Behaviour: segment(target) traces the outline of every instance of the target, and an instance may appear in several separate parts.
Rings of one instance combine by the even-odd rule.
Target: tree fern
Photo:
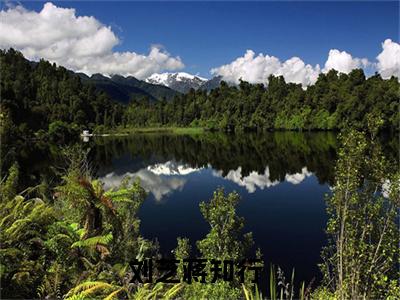
[[[86,247],[93,248],[98,245],[107,245],[112,241],[113,237],[112,233],[109,233],[109,234],[98,236],[93,237],[78,241],[74,243],[73,243],[71,247],[79,247],[84,248]]]
[[[69,291],[66,295],[66,300],[77,299],[93,299],[96,294],[105,298],[111,299],[119,293],[125,289],[119,286],[100,281],[89,281],[80,284],[74,288]]]
[[[106,300],[118,299],[117,296],[119,294],[127,290],[124,289],[126,288],[121,288],[119,289],[118,289],[109,294],[108,296],[103,299]]]

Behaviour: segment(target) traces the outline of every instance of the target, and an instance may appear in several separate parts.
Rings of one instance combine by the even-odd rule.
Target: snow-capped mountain
[[[152,84],[164,85],[174,90],[178,91],[182,93],[186,93],[192,88],[197,89],[203,85],[208,80],[197,75],[193,75],[183,72],[178,72],[176,73],[162,73],[160,74],[156,73],[147,78],[145,81]]]

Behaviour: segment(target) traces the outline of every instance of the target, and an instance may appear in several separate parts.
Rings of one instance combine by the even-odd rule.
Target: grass
[[[294,279],[295,273],[294,269],[292,270],[291,277],[289,282],[287,282],[282,270],[278,266],[277,270],[274,265],[270,265],[269,288],[269,297],[262,294],[257,285],[252,288],[247,287],[242,283],[242,287],[245,300],[292,300],[296,299],[301,300],[306,300],[311,299],[310,294],[310,287],[305,288],[305,284],[306,283],[302,282],[299,290],[297,295],[295,295],[294,284]]]
[[[111,133],[110,131],[110,135],[126,134],[147,133],[161,133],[182,134],[201,134],[205,131],[204,128],[200,127],[145,127],[141,128],[120,128],[114,129]]]

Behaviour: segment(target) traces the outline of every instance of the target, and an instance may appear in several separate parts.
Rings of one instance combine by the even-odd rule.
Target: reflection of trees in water
[[[226,176],[232,170],[236,170],[241,166],[241,176],[247,176],[253,171],[263,174],[268,165],[271,181],[281,181],[285,179],[286,174],[302,173],[302,167],[307,167],[308,172],[313,172],[321,183],[332,183],[337,146],[336,134],[332,132],[315,132],[311,133],[289,132],[279,132],[259,134],[241,134],[231,135],[207,132],[208,133],[193,136],[168,134],[139,134],[128,137],[114,138],[97,138],[86,143],[81,147],[92,147],[90,154],[94,169],[99,168],[105,172],[113,171],[113,160],[124,158],[124,162],[129,161],[130,165],[126,167],[130,172],[144,168],[151,164],[173,160],[189,164],[193,168],[206,166],[210,163],[214,169],[222,171],[221,176]],[[44,179],[48,182],[56,182],[59,178],[58,170],[65,166],[58,145],[43,144],[32,144],[20,145],[12,151],[8,151],[8,156],[2,167],[5,171],[10,167],[13,161],[18,161],[21,168],[21,186],[32,186]],[[398,164],[399,139],[386,137],[382,141],[385,156]]]
[[[128,138],[114,139],[97,139],[96,143],[94,161],[111,166],[111,159],[126,157],[128,153],[132,159],[139,157],[145,161],[142,166],[157,161],[167,161],[172,160],[185,162],[194,167],[204,167],[211,163],[213,168],[222,171],[222,176],[226,176],[231,170],[237,170],[240,166],[242,176],[247,176],[253,171],[263,174],[267,165],[269,169],[271,181],[283,181],[287,174],[301,173],[303,167],[307,166],[308,171],[315,173],[321,183],[332,181],[334,164],[336,157],[336,138],[334,133],[314,133],[274,132],[276,133],[256,134],[228,135],[219,133],[206,133],[201,135],[191,136],[149,134],[143,135],[136,135]]]
[[[18,163],[20,169],[19,186],[20,190],[37,185],[42,182],[52,185],[56,185],[59,181],[62,174],[65,170],[66,166],[65,158],[62,156],[60,147],[54,144],[25,142],[24,144],[19,144],[15,146],[9,147],[6,158],[2,163],[2,172],[6,172],[14,162]]]

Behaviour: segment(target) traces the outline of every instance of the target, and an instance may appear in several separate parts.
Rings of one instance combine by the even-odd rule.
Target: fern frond
[[[109,233],[109,234],[101,236],[97,236],[85,239],[85,240],[78,241],[72,244],[71,246],[72,248],[77,247],[83,248],[86,247],[92,248],[95,247],[100,244],[101,245],[107,245],[112,241],[113,237],[112,233]]]
[[[92,287],[81,292],[81,295],[86,297],[87,296],[93,295],[95,293],[100,290],[108,290],[113,288],[113,285],[107,284],[109,283],[99,282],[97,285],[93,286]]]
[[[120,189],[122,190],[113,191],[113,190],[105,192],[104,196],[108,197],[112,199],[112,201],[119,202],[133,202],[132,200],[133,192],[129,190],[125,189]]]
[[[84,296],[80,294],[75,294],[77,295],[73,295],[70,297],[64,299],[68,300],[84,300],[88,299]]]
[[[100,289],[104,289],[104,290],[112,288],[114,286],[105,282],[97,281],[88,281],[80,284],[73,288],[66,294],[66,298],[69,299],[69,297],[76,295],[86,296]]]
[[[52,241],[57,241],[64,240],[72,242],[73,241],[71,237],[65,234],[60,233],[56,235],[49,240],[49,241],[54,242]]]
[[[125,288],[121,288],[117,290],[116,290],[111,293],[105,298],[104,299],[104,300],[108,300],[117,299],[116,295],[117,297],[117,293],[118,294],[123,291],[127,291],[126,290]]]
[[[23,218],[25,219],[19,219],[14,222],[5,232],[7,234],[12,235],[16,233],[22,229],[28,224],[31,223],[31,219],[27,218]]]
[[[168,290],[164,295],[164,297],[166,300],[173,299],[176,295],[182,289],[184,285],[182,283],[178,283]]]
[[[150,289],[148,294],[146,298],[147,299],[152,299],[150,298],[157,299],[157,294],[162,291],[162,290],[164,286],[160,281],[159,283],[157,283],[151,290]]]

